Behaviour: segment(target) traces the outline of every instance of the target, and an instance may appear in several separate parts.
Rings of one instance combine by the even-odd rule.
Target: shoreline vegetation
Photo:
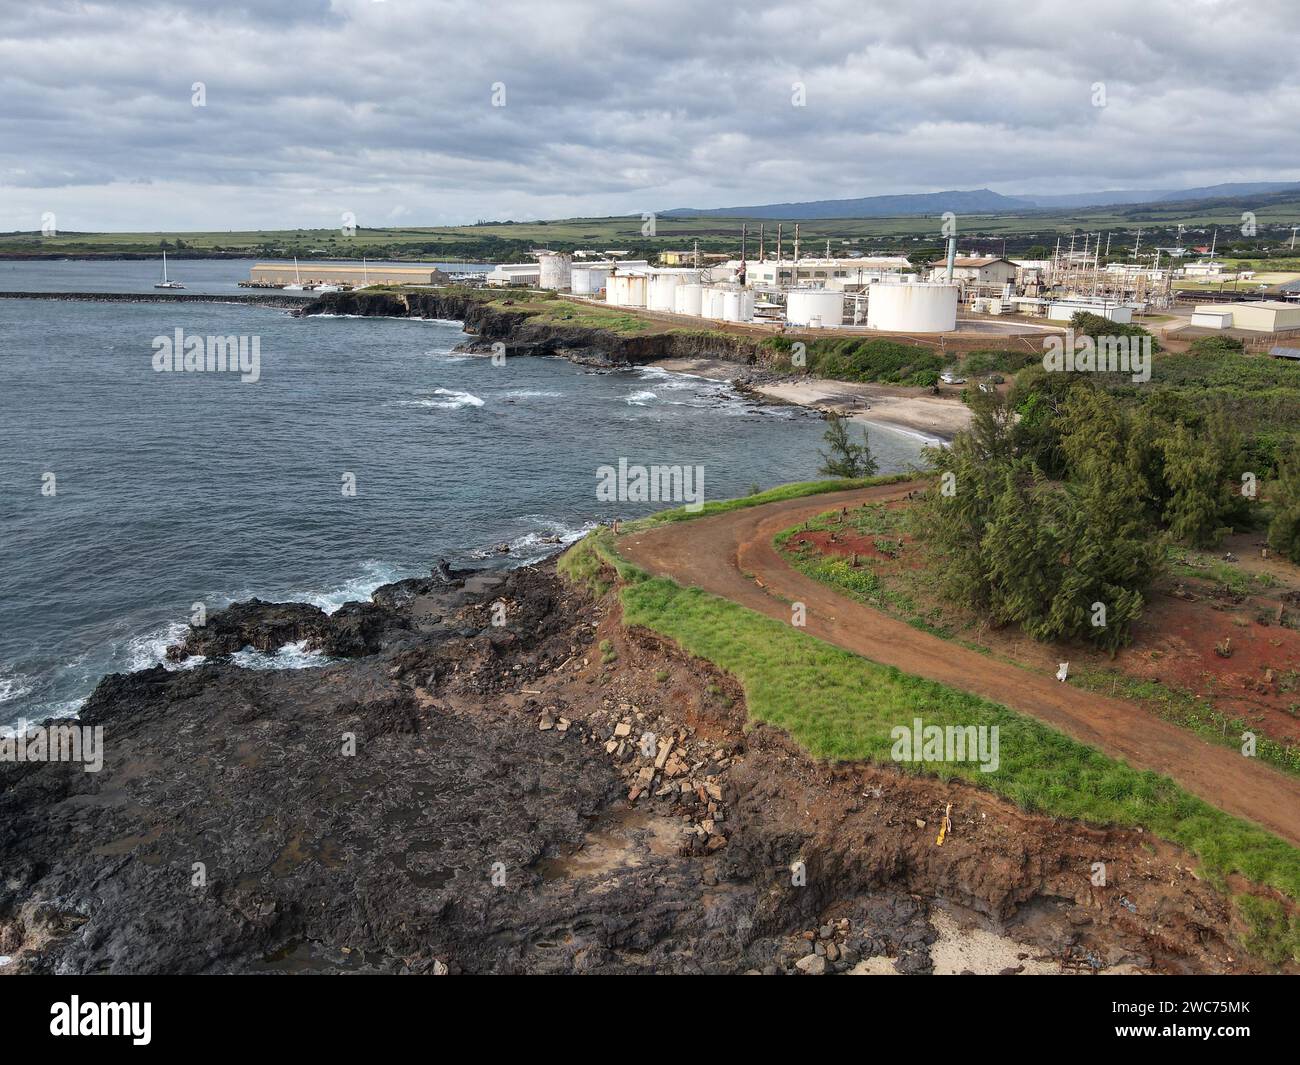
[[[1279,954],[1300,961],[1300,921],[1300,850],[1263,829],[1223,812],[1156,773],[1134,769],[1005,706],[874,663],[713,595],[648,574],[619,555],[616,535],[606,528],[588,535],[561,555],[560,572],[602,595],[616,585],[625,625],[646,627],[740,680],[751,718],[784,728],[814,757],[834,762],[867,760],[890,764],[890,725],[920,717],[934,723],[999,725],[1004,737],[1003,771],[985,777],[969,766],[938,762],[909,770],[959,777],[992,790],[1026,810],[1098,824],[1143,828],[1196,854],[1205,875],[1224,894],[1233,896],[1240,917]],[[686,521],[742,506],[835,490],[835,481],[783,486],[750,499],[721,503],[701,514],[670,512],[628,526],[629,533],[669,521]],[[1283,893],[1285,902],[1229,886],[1235,874]],[[888,478],[839,483],[840,488],[905,479]]]

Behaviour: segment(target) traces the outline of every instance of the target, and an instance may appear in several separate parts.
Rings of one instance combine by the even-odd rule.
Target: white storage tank
[[[643,275],[635,274],[613,274],[606,279],[606,303],[617,306],[646,307],[647,278]]]
[[[677,286],[674,292],[674,311],[679,314],[700,317],[702,312],[702,298],[704,286],[697,283],[686,283]]]
[[[753,320],[754,306],[754,295],[752,290],[744,289],[726,290],[723,295],[723,317],[724,321],[741,322],[747,322]]]
[[[787,293],[786,319],[790,324],[817,327],[837,327],[842,324],[844,313],[844,296],[842,292],[816,288],[792,289]]]
[[[670,312],[674,310],[675,302],[675,292],[684,279],[681,274],[666,272],[655,272],[650,275],[647,299],[647,308],[654,310]]]
[[[609,267],[573,267],[571,273],[571,290],[574,294],[585,295],[597,294],[605,286],[606,280],[611,272]]]
[[[725,293],[723,289],[712,287],[704,287],[702,291],[701,304],[701,317],[713,320],[722,320]]]
[[[572,259],[570,255],[563,253],[548,253],[538,254],[540,272],[539,287],[552,290],[568,290],[571,283]]]
[[[919,282],[899,285],[873,284],[869,286],[869,298],[866,323],[869,328],[887,331],[931,333],[946,332],[955,330],[959,286],[942,283]]]

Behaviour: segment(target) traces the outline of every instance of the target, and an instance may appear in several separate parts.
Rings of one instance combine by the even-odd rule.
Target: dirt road
[[[808,633],[867,658],[969,692],[1032,716],[1133,766],[1164,774],[1213,805],[1261,826],[1300,846],[1300,780],[1225,747],[1210,744],[1128,702],[1089,693],[1019,667],[989,658],[934,636],[845,597],[788,566],[771,543],[775,534],[831,508],[898,498],[917,485],[895,484],[773,503],[627,535],[619,539],[620,552],[647,571],[711,592],[767,615],[789,621],[791,600],[806,603]]]

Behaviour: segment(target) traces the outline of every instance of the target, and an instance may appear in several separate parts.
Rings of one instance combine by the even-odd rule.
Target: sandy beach
[[[811,377],[767,383],[748,383],[744,380],[746,368],[732,362],[714,359],[671,359],[654,363],[661,368],[673,372],[692,374],[711,379],[732,381],[754,392],[774,400],[828,412],[836,412],[868,425],[877,425],[946,440],[969,426],[972,411],[955,395],[933,395],[926,390],[877,384],[866,384]]]

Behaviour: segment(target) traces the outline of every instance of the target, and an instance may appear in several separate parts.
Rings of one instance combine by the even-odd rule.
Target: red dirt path
[[[1030,715],[1130,765],[1164,774],[1211,804],[1255,823],[1300,846],[1300,780],[1227,748],[1210,744],[1124,700],[1096,695],[940,639],[839,594],[827,586],[792,569],[771,543],[778,533],[830,509],[893,500],[922,485],[911,482],[815,496],[747,508],[623,536],[618,547],[627,558],[650,572],[721,596],[756,611],[788,622],[790,600],[806,604],[808,633],[864,657],[972,693]]]

